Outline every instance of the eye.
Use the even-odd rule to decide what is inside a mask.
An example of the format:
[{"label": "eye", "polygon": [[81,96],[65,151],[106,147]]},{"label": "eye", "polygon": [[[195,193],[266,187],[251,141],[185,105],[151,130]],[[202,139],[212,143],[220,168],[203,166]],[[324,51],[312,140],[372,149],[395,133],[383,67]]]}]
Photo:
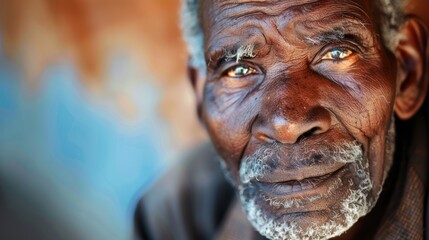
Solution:
[{"label": "eye", "polygon": [[239,66],[234,66],[226,70],[225,75],[232,78],[239,78],[244,77],[257,73],[257,71],[256,69],[249,66],[237,65]]},{"label": "eye", "polygon": [[329,51],[323,55],[322,60],[327,60],[340,61],[347,58],[351,56],[354,52],[349,49],[345,48],[336,48]]}]

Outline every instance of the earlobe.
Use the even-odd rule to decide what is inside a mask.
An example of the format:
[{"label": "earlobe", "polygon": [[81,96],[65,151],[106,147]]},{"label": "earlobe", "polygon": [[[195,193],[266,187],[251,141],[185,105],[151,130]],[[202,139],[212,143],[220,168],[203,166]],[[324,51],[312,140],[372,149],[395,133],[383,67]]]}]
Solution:
[{"label": "earlobe", "polygon": [[188,77],[190,81],[193,88],[196,100],[197,114],[201,122],[202,116],[202,110],[203,94],[206,75],[201,70],[194,67],[188,62]]},{"label": "earlobe", "polygon": [[397,116],[402,120],[407,120],[414,116],[420,108],[426,97],[428,85],[428,74],[427,70],[428,51],[427,53],[428,37],[427,30],[422,22],[417,17],[408,17],[406,21],[403,25],[400,31],[400,39],[396,49],[395,54],[399,64],[397,79],[398,86],[394,109]]}]

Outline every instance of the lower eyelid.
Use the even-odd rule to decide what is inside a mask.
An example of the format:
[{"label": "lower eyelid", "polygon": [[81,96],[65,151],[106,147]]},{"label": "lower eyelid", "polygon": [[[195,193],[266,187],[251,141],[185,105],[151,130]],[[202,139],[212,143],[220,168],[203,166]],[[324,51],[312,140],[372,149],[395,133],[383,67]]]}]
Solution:
[{"label": "lower eyelid", "polygon": [[262,75],[252,74],[241,78],[223,77],[221,77],[219,83],[221,83],[223,87],[223,88],[236,89],[245,89],[256,86],[257,85],[264,79]]}]

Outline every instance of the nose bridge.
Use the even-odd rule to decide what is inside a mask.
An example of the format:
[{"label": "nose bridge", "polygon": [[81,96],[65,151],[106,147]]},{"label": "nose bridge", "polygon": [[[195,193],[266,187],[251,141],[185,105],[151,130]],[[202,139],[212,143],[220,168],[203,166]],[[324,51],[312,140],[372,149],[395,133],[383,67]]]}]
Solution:
[{"label": "nose bridge", "polygon": [[331,127],[331,117],[329,111],[320,105],[320,98],[314,86],[296,81],[290,81],[286,80],[274,84],[265,89],[265,96],[262,109],[252,128],[253,133],[256,138],[263,141],[271,141],[292,144],[297,142],[306,137],[325,132]]},{"label": "nose bridge", "polygon": [[273,98],[267,99],[266,105],[273,105],[278,107],[274,109],[273,108],[272,117],[277,120],[282,119],[280,122],[292,124],[295,122],[299,122],[304,121],[305,115],[310,109],[312,104],[311,101],[307,95],[309,90],[307,87],[291,82],[285,83],[275,86],[270,92],[276,92],[275,97]]}]

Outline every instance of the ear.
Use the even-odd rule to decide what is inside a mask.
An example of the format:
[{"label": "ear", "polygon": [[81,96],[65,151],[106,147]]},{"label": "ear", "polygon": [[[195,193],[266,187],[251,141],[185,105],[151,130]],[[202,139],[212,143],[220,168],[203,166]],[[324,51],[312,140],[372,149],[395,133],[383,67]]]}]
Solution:
[{"label": "ear", "polygon": [[402,120],[407,120],[414,116],[420,108],[426,97],[428,85],[428,51],[427,53],[428,37],[427,30],[422,22],[417,17],[409,16],[400,31],[400,39],[395,52],[396,57],[399,63],[398,74],[397,72],[398,80],[397,96],[395,102],[394,110],[397,116]]},{"label": "ear", "polygon": [[196,99],[197,107],[197,115],[201,122],[202,118],[202,106],[203,100],[204,86],[206,79],[206,73],[201,70],[194,67],[188,62],[188,67],[187,65],[188,71],[188,77],[190,81],[194,91]]}]

